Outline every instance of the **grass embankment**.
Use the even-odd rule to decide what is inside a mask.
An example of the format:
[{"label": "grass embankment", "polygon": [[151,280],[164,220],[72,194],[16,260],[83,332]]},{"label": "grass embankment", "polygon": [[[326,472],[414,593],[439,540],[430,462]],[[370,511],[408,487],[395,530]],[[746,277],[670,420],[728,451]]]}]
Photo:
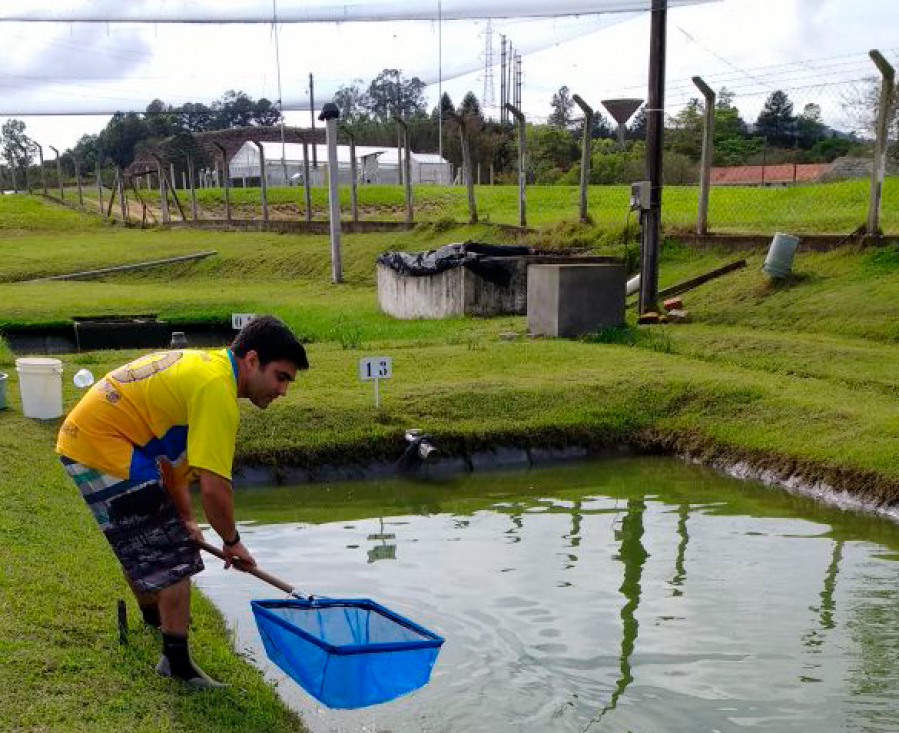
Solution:
[{"label": "grass embankment", "polygon": [[[714,187],[710,193],[709,224],[712,233],[770,233],[777,230],[799,233],[849,233],[866,221],[870,183],[865,178],[825,184],[813,184],[782,187]],[[530,185],[527,190],[528,225],[537,226],[578,218],[579,187]],[[466,190],[461,186],[418,185],[413,188],[416,221],[468,221]],[[629,185],[595,185],[588,188],[588,210],[593,222],[604,228],[623,229],[627,220]],[[398,185],[374,185],[358,186],[359,218],[375,220],[401,220],[405,218],[404,189]],[[484,222],[518,224],[518,186],[480,186],[475,187],[479,217]],[[671,231],[693,230],[697,218],[698,186],[666,186],[663,195],[663,224]],[[296,187],[271,187],[266,191],[272,219],[301,219],[305,217],[303,190]],[[899,233],[899,177],[888,177],[884,183],[881,226],[886,233]],[[231,188],[230,195],[234,218],[261,219],[260,188]],[[209,188],[196,191],[200,218],[224,218],[223,190]],[[324,221],[328,216],[328,195],[326,187],[312,187],[312,218]],[[342,216],[350,218],[350,195],[348,185],[340,188]],[[158,207],[158,193],[144,190],[143,194],[150,208]],[[179,191],[180,202],[190,217],[189,191]],[[96,208],[96,193],[86,188],[86,201]],[[140,220],[140,208],[135,206],[130,215]],[[172,201],[173,218],[179,217]],[[67,197],[76,200],[72,191]]]},{"label": "grass embankment", "polygon": [[[552,445],[674,440],[675,447],[707,450],[840,481],[868,498],[895,501],[899,484],[899,396],[895,383],[899,313],[899,254],[895,248],[797,255],[797,277],[785,286],[771,287],[759,271],[763,254],[750,255],[750,267],[683,296],[696,322],[680,326],[620,329],[589,342],[497,338],[500,331],[526,329],[523,317],[437,322],[397,322],[377,312],[371,259],[381,249],[428,247],[474,235],[497,242],[488,228],[398,235],[361,235],[344,238],[347,285],[330,286],[326,237],[109,230],[60,236],[43,232],[0,239],[0,250],[16,277],[123,262],[213,247],[221,254],[203,262],[79,283],[0,284],[5,322],[57,322],[88,313],[158,312],[172,318],[225,315],[232,310],[275,311],[308,337],[311,368],[284,399],[264,413],[244,405],[238,459],[245,462],[308,464],[398,456],[407,426],[428,429],[445,450],[464,450],[485,444]],[[115,598],[128,596],[109,553],[51,453],[56,423],[41,426],[20,416],[15,378],[11,378],[10,410],[0,414],[0,607],[0,728],[15,730],[281,730],[296,727],[255,673],[230,654],[215,611],[201,601],[195,614],[198,656],[214,673],[238,683],[234,690],[195,696],[152,675],[158,643],[149,633],[134,631],[128,647],[117,646],[113,617]],[[660,263],[663,285],[733,259],[728,252],[697,252],[668,243]],[[383,409],[374,410],[371,387],[356,378],[357,358],[378,352],[394,357],[394,378],[382,386]],[[65,357],[64,397],[67,408],[78,398],[69,376],[85,365],[99,375],[137,352],[99,352]],[[559,228],[544,238],[585,243],[595,238],[589,230]],[[13,356],[0,348],[0,369],[10,371]]]}]

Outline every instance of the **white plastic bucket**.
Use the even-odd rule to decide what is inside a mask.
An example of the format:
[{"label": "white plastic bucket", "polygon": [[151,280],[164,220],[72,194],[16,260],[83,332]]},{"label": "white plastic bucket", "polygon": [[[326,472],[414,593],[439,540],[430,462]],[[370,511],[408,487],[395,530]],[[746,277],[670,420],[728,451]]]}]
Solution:
[{"label": "white plastic bucket", "polygon": [[773,278],[785,278],[791,271],[795,253],[800,241],[798,237],[778,232],[774,237],[770,246],[769,251],[762,269],[767,274]]},{"label": "white plastic bucket", "polygon": [[19,384],[23,415],[30,418],[49,419],[60,417],[63,413],[62,404],[62,363],[59,359],[31,357],[16,359],[16,366],[19,377]]}]

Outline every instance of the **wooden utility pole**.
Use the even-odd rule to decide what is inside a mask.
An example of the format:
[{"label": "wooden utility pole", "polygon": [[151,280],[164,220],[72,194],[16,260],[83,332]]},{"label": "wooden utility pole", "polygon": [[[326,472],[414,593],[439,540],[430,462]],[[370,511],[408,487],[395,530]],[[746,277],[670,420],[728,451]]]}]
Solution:
[{"label": "wooden utility pole", "polygon": [[260,169],[261,202],[263,222],[268,222],[267,185],[264,153],[263,144],[254,140],[252,142],[257,148],[259,153]]},{"label": "wooden utility pole", "polygon": [[395,115],[394,119],[402,133],[402,143],[405,153],[398,159],[398,163],[401,163],[403,168],[403,175],[406,211],[406,223],[413,224],[413,209],[412,192],[410,158],[411,159],[408,125],[401,117]]},{"label": "wooden utility pole", "polygon": [[526,227],[526,124],[525,115],[513,104],[507,103],[506,107],[516,120],[518,128],[518,169],[519,191],[519,226]]},{"label": "wooden utility pole", "polygon": [[639,314],[657,310],[658,290],[658,261],[661,232],[661,217],[665,83],[667,7],[667,0],[652,0],[648,98],[647,109],[647,172],[650,185],[650,205],[643,215],[644,231],[639,302]]},{"label": "wooden utility pole", "polygon": [[692,81],[703,94],[705,102],[702,149],[701,160],[699,201],[696,232],[700,235],[708,234],[708,210],[711,180],[711,173],[713,154],[714,117],[716,98],[715,92],[698,76],[693,76]]},{"label": "wooden utility pole", "polygon": [[447,111],[447,113],[456,123],[459,128],[462,152],[463,164],[463,174],[467,190],[467,194],[469,214],[469,223],[474,224],[478,222],[478,217],[473,184],[468,136],[463,118],[455,112]]},{"label": "wooden utility pole", "polygon": [[340,125],[340,127],[349,140],[350,164],[350,198],[352,222],[358,223],[357,181],[357,165],[355,147],[355,137],[346,125]]},{"label": "wooden utility pole", "polygon": [[892,98],[895,81],[895,71],[893,66],[889,64],[880,52],[876,50],[871,50],[869,55],[882,74],[882,82],[878,112],[874,155],[870,187],[869,208],[866,229],[868,235],[875,237],[879,236],[879,215],[886,164],[889,113],[892,107]]},{"label": "wooden utility pole", "polygon": [[[232,217],[230,199],[230,176],[225,173],[224,180],[223,195],[224,197],[226,221],[230,222]],[[223,166],[227,172],[227,156],[226,149],[220,143],[214,142],[214,144],[218,149],[221,155]]]},{"label": "wooden utility pole", "polygon": [[588,222],[587,193],[589,181],[591,160],[591,138],[593,110],[578,94],[573,94],[572,100],[581,108],[584,115],[584,127],[582,145],[582,154],[580,183],[579,216],[581,222]]}]

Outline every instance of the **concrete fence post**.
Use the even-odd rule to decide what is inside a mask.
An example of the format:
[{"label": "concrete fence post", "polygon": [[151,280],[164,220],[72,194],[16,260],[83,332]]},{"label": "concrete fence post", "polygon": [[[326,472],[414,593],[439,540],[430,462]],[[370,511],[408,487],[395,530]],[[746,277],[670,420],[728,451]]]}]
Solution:
[{"label": "concrete fence post", "polygon": [[519,226],[526,227],[526,122],[525,117],[519,109],[508,102],[505,107],[510,111],[517,121],[518,133],[518,162],[519,196]]},{"label": "concrete fence post", "polygon": [[331,252],[332,266],[332,283],[337,284],[342,283],[342,262],[340,244],[340,214],[337,145],[337,121],[339,117],[339,109],[333,102],[325,104],[319,116],[319,120],[325,122],[328,158],[328,183],[329,193]]},{"label": "concrete fence post", "polygon": [[410,163],[411,159],[410,145],[408,125],[403,119],[398,116],[393,117],[402,132],[403,155],[398,148],[398,165],[402,170],[402,178],[404,185],[404,191],[406,211],[405,222],[411,224],[414,219],[413,211],[411,169]]},{"label": "concrete fence post", "polygon": [[57,180],[60,194],[60,200],[63,201],[64,199],[64,190],[62,172],[61,162],[58,150],[52,146],[48,146],[54,153],[56,157]]},{"label": "concrete fence post", "polygon": [[197,212],[196,193],[194,175],[194,164],[192,155],[187,155],[187,187],[190,192],[192,213],[192,219],[195,223],[198,219]]},{"label": "concrete fence post", "polygon": [[157,157],[156,161],[157,165],[157,178],[160,202],[161,215],[163,224],[168,224],[171,220],[168,204],[168,195],[166,185],[166,177],[163,175],[161,163]]},{"label": "concrete fence post", "polygon": [[593,109],[577,94],[573,94],[572,99],[581,109],[584,115],[584,126],[582,144],[582,154],[580,184],[579,211],[579,221],[584,222],[588,221],[587,198],[587,192],[589,183],[591,159],[591,137],[593,114]]},{"label": "concrete fence post", "polygon": [[867,234],[875,237],[879,236],[879,217],[886,163],[888,140],[889,114],[892,107],[892,98],[895,82],[895,71],[893,66],[889,63],[878,50],[871,50],[869,55],[881,73],[882,81],[876,127],[876,135],[870,187],[869,206],[866,229]]},{"label": "concrete fence post", "polygon": [[[253,140],[253,144],[257,147],[259,154],[260,185],[261,189],[260,194],[261,198],[262,214],[263,222],[268,222],[267,186],[264,153],[263,146],[260,142]],[[217,170],[217,162],[216,167]]]},{"label": "concrete fence post", "polygon": [[708,234],[708,210],[710,193],[714,138],[714,117],[716,98],[715,92],[698,76],[693,76],[692,81],[703,94],[705,103],[700,174],[700,184],[696,231],[700,235]]},{"label": "concrete fence post", "polygon": [[309,158],[309,146],[307,141],[303,139],[303,158],[304,180],[304,195],[305,217],[305,222],[312,222],[312,217],[311,188]]},{"label": "concrete fence post", "polygon": [[173,190],[177,188],[176,183],[175,166],[174,162],[170,162],[170,175],[169,179],[171,186]]},{"label": "concrete fence post", "polygon": [[478,216],[473,183],[468,136],[464,120],[458,113],[447,111],[447,114],[455,121],[459,128],[462,152],[463,164],[463,174],[467,190],[467,194],[469,214],[469,223],[474,224],[478,222]]},{"label": "concrete fence post", "polygon": [[[35,146],[38,150],[40,165],[41,180],[43,192],[45,196],[48,195],[48,191],[46,181],[46,173],[44,164],[43,151],[42,146],[35,142]],[[15,182],[14,169],[10,169],[13,174],[14,187],[15,189]]]},{"label": "concrete fence post", "polygon": [[101,167],[101,162],[98,156],[96,163],[96,178],[98,198],[98,208],[102,216],[104,210]]},{"label": "concrete fence post", "polygon": [[127,225],[128,219],[128,211],[124,185],[124,172],[122,168],[119,168],[117,172],[117,183],[120,205],[121,215],[123,226]]},{"label": "concrete fence post", "polygon": [[76,182],[79,204],[80,208],[84,208],[83,192],[80,173],[80,165],[77,156],[73,155],[73,159]]},{"label": "concrete fence post", "polygon": [[[227,222],[230,222],[232,217],[230,199],[230,177],[227,170],[227,156],[226,149],[220,143],[214,142],[222,158],[223,169],[225,170],[223,193],[225,208],[225,217]],[[194,218],[196,221],[196,205],[194,196]]]},{"label": "concrete fence post", "polygon": [[345,124],[340,127],[349,140],[350,156],[350,198],[352,222],[357,223],[358,221],[357,181],[358,177],[355,142],[355,137]]}]

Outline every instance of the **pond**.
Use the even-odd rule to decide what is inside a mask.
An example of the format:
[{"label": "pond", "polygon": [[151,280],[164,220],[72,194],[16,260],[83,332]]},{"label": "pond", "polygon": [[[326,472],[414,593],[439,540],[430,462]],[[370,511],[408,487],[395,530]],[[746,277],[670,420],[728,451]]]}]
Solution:
[{"label": "pond", "polygon": [[302,592],[340,597],[370,597],[446,637],[429,685],[394,702],[356,711],[331,711],[321,706],[266,660],[249,607],[249,600],[283,595],[252,577],[224,570],[210,557],[197,585],[219,606],[236,635],[236,647],[260,664],[291,706],[300,711],[311,731],[704,731],[769,730],[863,731],[899,728],[899,528],[888,520],[841,510],[665,457],[628,457],[521,471],[483,473],[424,481],[380,481],[237,490],[235,500],[244,540],[262,568],[297,585]]}]

